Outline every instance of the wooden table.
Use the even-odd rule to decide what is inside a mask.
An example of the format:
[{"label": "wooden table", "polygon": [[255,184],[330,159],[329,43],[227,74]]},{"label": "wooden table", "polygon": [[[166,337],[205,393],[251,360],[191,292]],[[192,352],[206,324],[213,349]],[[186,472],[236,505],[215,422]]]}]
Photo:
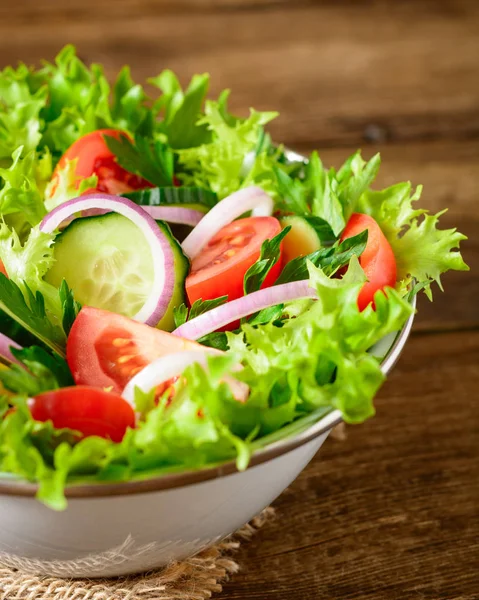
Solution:
[{"label": "wooden table", "polygon": [[86,61],[102,61],[111,75],[124,63],[131,63],[135,77],[144,78],[170,66],[185,81],[193,72],[211,72],[213,96],[223,87],[233,87],[232,107],[243,114],[248,107],[280,109],[281,117],[270,128],[275,138],[301,151],[319,148],[324,162],[336,165],[360,145],[367,156],[380,149],[384,160],[378,184],[409,179],[425,186],[422,204],[435,211],[447,206],[451,209],[443,219],[445,226],[456,226],[470,237],[463,250],[472,272],[444,276],[445,294],[436,291],[434,305],[422,298],[414,332],[403,357],[377,399],[377,417],[359,427],[348,427],[345,441],[330,440],[296,482],[276,502],[277,518],[238,554],[243,570],[226,586],[222,599],[331,600],[471,600],[479,598],[479,463],[478,458],[479,390],[479,2],[417,0],[413,1],[201,0],[85,0],[69,3],[56,0],[3,2],[0,8],[0,60],[2,64],[51,58],[64,43],[75,42]]}]

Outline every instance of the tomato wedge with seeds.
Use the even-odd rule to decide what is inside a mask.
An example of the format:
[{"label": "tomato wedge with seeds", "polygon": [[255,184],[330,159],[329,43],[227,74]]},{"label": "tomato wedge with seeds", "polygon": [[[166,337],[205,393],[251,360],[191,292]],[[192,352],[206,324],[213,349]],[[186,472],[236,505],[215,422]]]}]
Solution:
[{"label": "tomato wedge with seeds", "polygon": [[79,178],[78,187],[82,180],[96,174],[98,180],[96,188],[85,191],[85,193],[100,192],[116,195],[154,186],[144,179],[127,171],[117,163],[115,156],[110,150],[105,140],[105,136],[110,136],[117,139],[126,134],[120,130],[108,129],[102,129],[87,134],[76,141],[64,154],[56,167],[52,177],[53,184],[50,190],[50,196],[54,195],[61,177],[61,172],[65,167],[68,161],[77,160],[75,172]]},{"label": "tomato wedge with seeds", "polygon": [[86,386],[76,386],[49,391],[41,394],[28,401],[28,405],[34,420],[43,422],[50,421],[56,429],[68,428],[78,431],[83,437],[98,436],[117,442],[122,440],[128,428],[135,428],[135,413],[130,404],[119,395]]},{"label": "tomato wedge with seeds", "polygon": [[[208,300],[227,295],[229,301],[243,296],[243,281],[245,273],[259,258],[262,243],[267,239],[271,239],[281,232],[281,225],[275,217],[250,217],[235,221],[223,228],[213,237],[202,251],[193,259],[190,273],[186,280],[186,290],[189,303],[193,304],[198,299]],[[271,269],[262,287],[270,287],[279,276],[282,266],[281,256],[279,261]]]},{"label": "tomato wedge with seeds", "polygon": [[359,259],[360,264],[363,269],[368,280],[360,291],[358,298],[358,308],[363,311],[369,304],[373,303],[374,295],[378,290],[382,290],[386,287],[394,287],[397,279],[397,268],[393,250],[378,224],[370,215],[356,213],[351,216],[341,237],[341,241],[357,235],[367,229],[368,233],[368,239],[366,247]]},{"label": "tomato wedge with seeds", "polygon": [[120,393],[131,378],[148,364],[157,359],[168,354],[188,350],[203,352],[208,351],[205,347],[193,341],[187,340],[114,313],[90,307],[83,307],[75,320],[67,340],[67,361],[75,381],[79,385],[88,385]]}]

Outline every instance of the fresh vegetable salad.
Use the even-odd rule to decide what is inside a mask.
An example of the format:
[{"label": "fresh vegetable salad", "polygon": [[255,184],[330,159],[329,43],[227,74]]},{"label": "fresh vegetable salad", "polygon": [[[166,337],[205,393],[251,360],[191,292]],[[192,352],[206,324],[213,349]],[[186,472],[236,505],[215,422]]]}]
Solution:
[{"label": "fresh vegetable salad", "polygon": [[229,113],[227,90],[215,100],[207,99],[209,75],[195,75],[185,90],[169,70],[147,81],[154,97],[133,81],[126,66],[111,87],[100,65],[85,66],[69,46],[54,61],[39,68],[7,68],[0,74],[0,382],[0,470],[4,476],[38,482],[38,499],[56,509],[65,507],[65,485],[82,481],[122,481],[166,472],[197,469],[233,459],[244,470],[254,450],[292,434],[337,408],[347,422],[358,423],[374,414],[373,398],[384,379],[379,359],[370,349],[385,336],[401,329],[412,313],[411,299],[422,290],[432,299],[431,285],[447,270],[467,270],[458,249],[463,234],[438,228],[439,217],[417,207],[421,192],[406,181],[382,190],[371,189],[381,162],[378,154],[366,162],[357,151],[338,170],[324,166],[316,152],[303,160],[290,154],[264,131],[276,113],[251,111],[245,118]]}]

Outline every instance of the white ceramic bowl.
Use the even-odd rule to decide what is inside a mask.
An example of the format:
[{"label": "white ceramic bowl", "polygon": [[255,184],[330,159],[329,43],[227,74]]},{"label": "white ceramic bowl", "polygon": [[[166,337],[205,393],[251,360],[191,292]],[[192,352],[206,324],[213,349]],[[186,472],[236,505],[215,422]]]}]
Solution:
[{"label": "white ceramic bowl", "polygon": [[[31,573],[42,573],[63,577],[92,577],[121,575],[148,570],[191,555],[231,534],[266,507],[295,479],[316,453],[334,426],[342,420],[339,411],[333,411],[295,436],[269,445],[254,454],[249,469],[238,473],[233,462],[203,470],[123,483],[72,486],[67,490],[68,508],[62,513],[47,508],[34,498],[35,485],[0,479],[0,564],[25,569]],[[401,332],[384,339],[374,349],[376,355],[382,357],[382,370],[387,374],[397,360],[409,335],[413,320],[412,316]]]}]

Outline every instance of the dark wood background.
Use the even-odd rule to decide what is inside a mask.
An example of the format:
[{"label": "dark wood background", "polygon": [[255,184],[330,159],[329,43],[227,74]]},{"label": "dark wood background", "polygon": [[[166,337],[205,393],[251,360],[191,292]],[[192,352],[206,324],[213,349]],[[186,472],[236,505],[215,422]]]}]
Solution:
[{"label": "dark wood background", "polygon": [[279,110],[282,116],[270,127],[275,138],[298,150],[320,149],[324,162],[336,165],[359,146],[367,156],[380,149],[384,158],[379,185],[407,179],[424,185],[423,204],[435,211],[448,206],[443,225],[456,226],[470,237],[463,250],[472,272],[444,276],[446,294],[436,293],[433,305],[423,298],[413,334],[402,359],[377,399],[377,417],[362,426],[348,428],[345,441],[330,440],[301,476],[276,502],[277,518],[239,552],[242,571],[225,586],[221,599],[289,600],[471,600],[479,598],[479,391],[479,1],[263,0],[83,0],[73,3],[59,0],[3,0],[0,7],[0,63],[33,62],[52,57],[67,42],[75,43],[85,61],[103,62],[112,76],[124,62],[132,65],[133,75],[140,80],[170,66],[185,83],[194,72],[211,72],[213,94],[226,87],[233,88],[231,107],[243,114],[250,107]]}]

